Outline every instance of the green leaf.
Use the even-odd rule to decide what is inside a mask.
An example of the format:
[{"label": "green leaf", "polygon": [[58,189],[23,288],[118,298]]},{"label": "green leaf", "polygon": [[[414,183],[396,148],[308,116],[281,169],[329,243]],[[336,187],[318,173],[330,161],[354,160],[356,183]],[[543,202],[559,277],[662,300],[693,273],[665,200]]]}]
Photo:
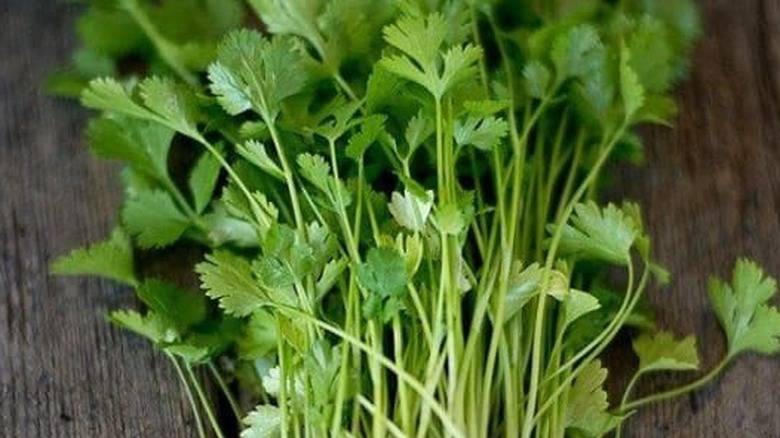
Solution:
[{"label": "green leaf", "polygon": [[211,154],[207,152],[202,154],[191,171],[188,183],[191,192],[196,213],[201,214],[211,202],[218,182],[221,168],[220,162]]},{"label": "green leaf", "polygon": [[484,118],[469,117],[464,122],[458,121],[455,122],[453,135],[457,145],[462,146],[470,145],[484,151],[490,151],[500,145],[503,138],[505,138],[508,132],[508,124],[504,119],[497,117],[492,116]]},{"label": "green leaf", "polygon": [[404,132],[404,138],[409,149],[407,156],[409,156],[435,132],[435,126],[433,121],[421,108],[416,115],[410,119]]},{"label": "green leaf", "polygon": [[159,316],[171,322],[181,332],[202,321],[206,318],[207,307],[204,297],[181,289],[175,285],[166,281],[157,279],[145,280],[137,289],[137,294],[140,300]]},{"label": "green leaf", "polygon": [[644,333],[635,339],[632,344],[633,348],[639,359],[639,373],[668,370],[673,371],[696,370],[699,366],[699,359],[696,346],[695,336],[690,336],[678,341],[670,332],[660,332],[653,335]]},{"label": "green leaf", "polygon": [[456,204],[449,203],[439,206],[435,214],[435,223],[440,232],[447,235],[459,235],[464,231],[467,225],[464,213]]},{"label": "green leaf", "polygon": [[565,421],[566,427],[579,430],[590,437],[600,437],[606,434],[622,422],[622,418],[608,413],[609,405],[606,392],[603,388],[608,373],[606,369],[602,367],[600,361],[596,360],[586,363],[572,385],[569,395]]},{"label": "green leaf", "polygon": [[260,309],[252,313],[248,323],[244,328],[242,335],[238,342],[239,353],[238,354],[241,359],[252,360],[263,357],[269,357],[276,353],[279,335],[275,318],[270,312]]},{"label": "green leaf", "polygon": [[208,70],[211,92],[216,96],[218,101],[229,114],[236,115],[251,108],[261,115],[266,124],[273,122],[280,113],[282,100],[301,91],[307,79],[302,63],[300,49],[292,39],[277,37],[269,40],[256,31],[244,29],[230,32],[220,46],[216,62],[212,63]]},{"label": "green leaf", "polygon": [[441,14],[433,13],[426,17],[421,15],[404,15],[393,24],[385,27],[384,36],[386,42],[400,51],[404,55],[389,55],[382,58],[379,63],[383,68],[398,76],[423,86],[427,90],[438,100],[456,85],[472,77],[477,71],[477,64],[482,54],[481,49],[470,44],[449,47],[442,56],[440,49],[448,34],[448,25]]},{"label": "green leaf", "polygon": [[345,152],[346,156],[357,161],[361,159],[366,151],[379,137],[384,132],[384,124],[387,117],[380,115],[374,115],[365,118],[362,122],[360,132],[351,136],[346,147]]},{"label": "green leaf", "polygon": [[391,248],[383,247],[379,248],[370,248],[366,261],[359,266],[357,271],[359,283],[372,295],[364,308],[364,314],[368,319],[379,318],[387,322],[400,308],[401,303],[400,299],[406,291],[407,279],[405,261],[397,251]]},{"label": "green leaf", "polygon": [[627,44],[628,51],[633,54],[642,54],[638,56],[632,56],[629,62],[630,66],[637,76],[641,84],[651,93],[661,93],[669,89],[673,82],[675,73],[673,63],[673,53],[667,28],[661,21],[650,16],[644,16],[638,23]]},{"label": "green leaf", "polygon": [[624,107],[625,117],[627,121],[633,118],[636,113],[641,109],[645,102],[645,90],[640,82],[636,73],[631,66],[630,62],[632,55],[628,48],[624,45],[621,49],[620,76],[620,89]]},{"label": "green leaf", "polygon": [[155,120],[156,116],[150,111],[134,101],[127,89],[114,79],[108,78],[99,78],[90,81],[89,86],[82,92],[81,99],[81,104],[88,108],[110,112],[115,112],[143,119],[151,120]]},{"label": "green leaf", "polygon": [[320,0],[249,0],[250,5],[260,17],[269,31],[274,34],[289,34],[302,37],[312,44],[321,56],[324,55],[324,43],[317,24],[317,20],[324,3]]},{"label": "green leaf", "polygon": [[189,219],[179,210],[171,196],[167,193],[159,190],[151,191],[146,190],[137,192],[135,197],[127,200],[122,210],[122,221],[127,230],[136,238],[139,245],[144,248],[161,247],[167,246],[178,240],[190,224]]},{"label": "green leaf", "polygon": [[160,344],[166,342],[171,342],[175,340],[177,335],[165,322],[162,318],[152,312],[142,315],[134,310],[120,310],[109,313],[109,320],[118,326],[142,336],[156,344]]},{"label": "green leaf", "polygon": [[569,292],[564,301],[565,305],[564,318],[564,325],[567,326],[584,315],[598,310],[601,306],[600,302],[596,297],[589,293],[575,289],[570,289]]},{"label": "green leaf", "polygon": [[176,82],[169,78],[151,77],[144,80],[140,85],[140,95],[148,109],[152,110],[172,128],[189,136],[193,137],[198,135],[196,124],[197,114],[197,106],[194,96],[191,91],[181,84]]},{"label": "green leaf", "polygon": [[331,169],[329,165],[322,156],[309,153],[303,153],[298,156],[297,161],[301,171],[301,175],[308,181],[325,193],[330,193],[328,182],[331,179],[330,174]]},{"label": "green leaf", "polygon": [[194,269],[199,275],[201,286],[212,299],[219,300],[219,305],[226,313],[240,317],[249,315],[268,301],[266,295],[254,277],[250,262],[243,258],[226,251],[216,251],[211,254],[205,256],[205,261],[198,264]]},{"label": "green leaf", "polygon": [[403,196],[397,192],[393,192],[388,208],[391,214],[397,223],[408,230],[421,233],[424,229],[429,215],[433,205],[433,191],[426,191],[426,198],[421,198],[405,189]]},{"label": "green leaf", "polygon": [[583,204],[578,204],[569,224],[565,224],[559,249],[562,254],[567,254],[605,261],[619,265],[625,265],[629,260],[629,250],[641,233],[638,225],[632,217],[613,204],[609,204],[601,210],[593,201]]},{"label": "green leaf", "polygon": [[591,71],[598,69],[603,48],[600,38],[596,29],[591,24],[582,24],[569,29],[554,40],[550,55],[556,72],[556,82],[559,84],[570,78],[583,76]]},{"label": "green leaf", "polygon": [[530,97],[540,99],[546,96],[552,82],[552,75],[549,69],[544,64],[537,60],[534,60],[525,66],[522,73],[524,78],[526,91]]},{"label": "green leaf", "polygon": [[271,405],[257,405],[254,410],[250,412],[247,416],[242,419],[242,423],[248,427],[240,433],[240,438],[274,438],[281,437],[281,427],[282,415],[278,407]]},{"label": "green leaf", "polygon": [[135,272],[131,243],[128,237],[121,228],[115,228],[108,240],[96,243],[87,248],[76,249],[54,261],[51,267],[52,273],[59,275],[94,275],[112,279],[122,283],[134,286],[138,283]]},{"label": "green leaf", "polygon": [[776,308],[766,303],[776,294],[777,286],[775,279],[766,276],[762,269],[753,262],[741,258],[735,265],[730,284],[717,279],[711,279],[709,287],[710,298],[716,314],[728,338],[728,353],[730,357],[749,351],[767,355],[780,352],[780,314]]},{"label": "green leaf", "polygon": [[98,157],[106,159],[119,160],[130,166],[136,171],[140,172],[158,182],[162,183],[169,180],[168,171],[168,157],[174,133],[171,129],[158,123],[126,117],[101,117],[90,121],[87,131],[91,151]]}]

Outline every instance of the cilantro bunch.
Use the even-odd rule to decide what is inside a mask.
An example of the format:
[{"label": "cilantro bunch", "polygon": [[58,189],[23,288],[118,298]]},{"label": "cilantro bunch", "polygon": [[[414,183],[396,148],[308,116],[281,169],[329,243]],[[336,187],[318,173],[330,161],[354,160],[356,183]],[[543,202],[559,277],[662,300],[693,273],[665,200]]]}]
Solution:
[{"label": "cilantro bunch", "polygon": [[[108,240],[74,251],[53,264],[55,273],[104,275],[134,289],[145,309],[113,311],[111,321],[149,339],[174,365],[190,400],[201,437],[209,427],[219,437],[228,421],[243,423],[242,437],[301,436],[376,436],[521,437],[600,436],[616,431],[633,411],[649,403],[695,390],[718,376],[733,358],[745,352],[772,354],[780,350],[780,314],[768,303],[777,287],[753,262],[739,260],[730,283],[713,280],[709,294],[728,339],[728,354],[712,371],[680,388],[637,399],[631,396],[636,382],[649,372],[698,370],[695,341],[658,330],[639,305],[649,281],[668,275],[655,263],[637,204],[597,203],[606,165],[614,159],[641,159],[641,140],[633,133],[642,123],[668,123],[676,111],[669,89],[686,73],[687,54],[699,32],[697,12],[690,1],[293,0],[195,1],[94,0],[77,25],[85,46],[76,53],[73,66],[50,81],[53,91],[79,93],[83,105],[99,112],[86,129],[91,149],[98,157],[122,161],[125,195],[120,222]],[[201,282],[200,292],[148,274],[136,262],[141,252],[152,258],[161,248],[195,244],[204,255],[193,270]],[[640,365],[619,403],[610,404],[603,386],[608,372],[599,358],[620,331],[629,328]],[[219,418],[194,369],[206,368],[236,418]],[[251,405],[238,403],[235,382]]]}]

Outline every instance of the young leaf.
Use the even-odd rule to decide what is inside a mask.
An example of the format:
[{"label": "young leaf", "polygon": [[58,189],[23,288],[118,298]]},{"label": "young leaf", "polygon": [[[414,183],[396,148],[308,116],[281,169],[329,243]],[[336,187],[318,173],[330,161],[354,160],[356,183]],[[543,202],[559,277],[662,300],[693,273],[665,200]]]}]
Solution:
[{"label": "young leaf", "polygon": [[640,230],[637,223],[630,216],[613,204],[609,204],[601,210],[593,201],[583,204],[578,204],[569,224],[565,224],[559,250],[564,254],[569,254],[602,260],[619,265],[625,265],[629,259],[629,251],[632,245],[640,235]]},{"label": "young leaf", "polygon": [[306,78],[299,49],[291,39],[278,37],[269,40],[256,31],[242,29],[230,33],[219,47],[217,59],[208,69],[209,74],[210,88],[218,101],[229,114],[236,115],[251,108],[261,115],[267,124],[275,120],[281,109],[281,103],[284,99],[297,93],[303,88]]},{"label": "young leaf", "polygon": [[81,102],[85,107],[108,112],[116,112],[142,119],[155,120],[156,116],[150,111],[134,101],[127,89],[114,79],[108,78],[99,78],[91,81],[88,86],[83,92],[81,96]]},{"label": "young leaf", "polygon": [[119,311],[114,311],[109,314],[109,320],[116,325],[149,339],[152,343],[159,344],[165,342],[172,342],[177,337],[176,333],[172,331],[162,318],[158,316],[153,312],[148,312],[145,316],[133,310],[121,310]]},{"label": "young leaf", "polygon": [[674,371],[693,370],[698,369],[699,363],[695,337],[689,336],[682,340],[675,340],[673,335],[668,332],[661,332],[651,335],[645,333],[636,338],[631,345],[639,358],[639,373],[668,370]]},{"label": "young leaf", "polygon": [[316,49],[320,56],[324,56],[324,41],[319,31],[317,20],[324,4],[322,0],[249,0],[250,5],[260,17],[271,33],[276,34],[290,34],[304,38]]},{"label": "young leaf", "polygon": [[766,276],[760,267],[751,261],[740,259],[735,266],[730,284],[717,279],[711,279],[709,287],[710,298],[716,314],[728,338],[728,356],[733,357],[743,352],[753,351],[762,354],[773,354],[780,351],[780,314],[776,308],[767,303],[777,292],[777,285],[774,279]]},{"label": "young leaf", "polygon": [[329,193],[329,189],[328,182],[330,178],[330,166],[322,156],[308,153],[305,153],[298,156],[297,161],[301,171],[301,175],[307,180],[325,193]]},{"label": "young leaf", "polygon": [[601,437],[616,427],[622,421],[621,417],[614,416],[608,413],[609,405],[606,392],[603,388],[608,373],[606,369],[602,367],[600,361],[596,360],[586,364],[572,385],[569,395],[566,413],[566,426],[580,431],[591,437]]},{"label": "young leaf", "polygon": [[140,84],[140,95],[148,109],[157,114],[161,119],[165,120],[167,125],[176,130],[190,136],[199,135],[195,124],[197,116],[197,107],[195,99],[190,90],[169,78],[149,77]]},{"label": "young leaf", "polygon": [[637,74],[630,65],[631,53],[625,45],[621,47],[620,70],[620,89],[624,107],[625,118],[628,122],[641,108],[644,104],[645,100],[645,89],[639,81]]},{"label": "young leaf", "polygon": [[248,315],[269,301],[259,284],[253,276],[252,266],[245,258],[234,255],[226,251],[217,251],[205,256],[206,261],[199,263],[194,269],[199,275],[202,286],[208,296],[219,301],[219,305],[229,314],[241,317]]},{"label": "young leaf", "polygon": [[115,228],[108,240],[96,243],[87,248],[76,249],[64,256],[59,257],[52,265],[52,273],[59,275],[94,275],[112,279],[122,283],[134,286],[138,283],[135,273],[132,249],[130,241],[128,237],[121,228]]},{"label": "young leaf", "polygon": [[243,157],[256,166],[270,175],[280,180],[284,181],[284,172],[268,154],[264,144],[254,140],[250,140],[245,143],[236,146],[236,151]]},{"label": "young leaf", "polygon": [[424,228],[433,205],[433,191],[426,191],[426,198],[422,199],[406,189],[403,195],[397,192],[393,192],[388,208],[391,214],[398,224],[413,232],[421,232]]},{"label": "young leaf", "polygon": [[174,133],[171,129],[158,123],[127,117],[115,116],[111,118],[105,117],[94,119],[89,123],[87,133],[92,153],[101,158],[122,161],[137,171],[154,180],[160,182],[168,180],[167,159]]},{"label": "young leaf", "polygon": [[600,60],[601,51],[603,47],[597,31],[591,24],[582,24],[568,30],[557,37],[554,42],[550,55],[556,72],[556,81],[559,85],[569,78],[582,76],[589,72],[598,68]]},{"label": "young leaf", "polygon": [[221,166],[218,160],[210,153],[204,153],[197,161],[189,176],[188,184],[191,192],[196,213],[201,214],[211,202],[216,188],[220,173]]},{"label": "young leaf", "polygon": [[359,266],[357,272],[360,284],[371,294],[364,307],[364,313],[367,319],[379,318],[383,321],[388,321],[402,306],[401,298],[406,290],[407,280],[405,261],[393,248],[370,248],[366,261]]},{"label": "young leaf", "polygon": [[569,292],[564,301],[565,305],[565,309],[564,313],[565,317],[564,325],[567,326],[584,315],[598,310],[601,306],[599,301],[596,297],[589,293],[575,289],[570,289]]},{"label": "young leaf", "polygon": [[276,438],[281,436],[281,426],[282,416],[278,407],[271,405],[259,405],[242,419],[242,423],[248,427],[240,433],[240,438]]},{"label": "young leaf", "polygon": [[178,240],[190,224],[189,220],[178,208],[169,194],[162,191],[157,190],[153,191],[141,191],[133,198],[127,201],[122,210],[122,221],[127,230],[136,238],[139,245],[144,248],[161,247],[167,246]]},{"label": "young leaf", "polygon": [[526,91],[530,97],[541,99],[546,95],[550,87],[552,75],[548,68],[541,62],[536,59],[525,66],[522,73],[524,78]]},{"label": "young leaf", "polygon": [[499,145],[508,132],[508,124],[504,119],[492,116],[484,118],[468,117],[465,122],[457,121],[455,123],[453,135],[457,145],[462,146],[471,145],[483,151],[490,151]]}]

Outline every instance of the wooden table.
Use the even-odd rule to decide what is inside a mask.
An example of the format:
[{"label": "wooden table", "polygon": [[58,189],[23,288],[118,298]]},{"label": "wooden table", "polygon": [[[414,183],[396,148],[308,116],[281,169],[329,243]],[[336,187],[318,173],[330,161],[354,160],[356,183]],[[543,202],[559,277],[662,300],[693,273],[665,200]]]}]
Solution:
[{"label": "wooden table", "polygon": [[[73,25],[76,9],[51,0],[3,0],[0,4],[0,344],[0,437],[170,437],[194,435],[188,408],[172,368],[143,341],[109,326],[103,316],[108,309],[135,305],[128,291],[101,280],[52,278],[46,273],[50,260],[72,248],[105,237],[115,219],[120,193],[115,166],[93,160],[87,153],[82,131],[87,114],[74,103],[51,99],[41,94],[40,85],[46,73],[65,62],[74,46]],[[647,131],[647,162],[643,168],[624,166],[619,169],[619,195],[638,200],[643,207],[658,257],[675,275],[670,287],[650,291],[661,324],[679,334],[696,333],[705,366],[711,366],[722,353],[724,341],[706,301],[706,283],[709,274],[727,276],[737,255],[753,257],[775,276],[780,275],[780,54],[780,0],[702,0],[707,35],[694,54],[692,76],[680,89],[681,113],[673,128]],[[780,360],[749,356],[730,369],[720,381],[695,395],[647,409],[630,420],[627,437],[780,437]],[[639,388],[640,392],[685,381],[664,375]]]}]

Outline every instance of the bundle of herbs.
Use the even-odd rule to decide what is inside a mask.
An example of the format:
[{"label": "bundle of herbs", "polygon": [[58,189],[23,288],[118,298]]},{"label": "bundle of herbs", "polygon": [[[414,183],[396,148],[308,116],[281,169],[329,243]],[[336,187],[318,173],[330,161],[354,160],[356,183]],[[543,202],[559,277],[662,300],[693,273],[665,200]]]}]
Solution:
[{"label": "bundle of herbs", "polygon": [[[713,280],[708,292],[729,342],[721,363],[686,386],[638,399],[631,395],[636,382],[649,372],[698,370],[695,340],[657,330],[640,305],[648,283],[668,274],[651,259],[651,246],[635,203],[596,203],[605,168],[612,160],[641,158],[642,144],[633,131],[644,123],[668,124],[676,111],[669,88],[685,74],[688,52],[700,30],[695,6],[688,0],[491,1],[381,0],[162,0],[91,0],[77,26],[83,45],[70,68],[52,77],[50,88],[61,93],[79,93],[83,105],[100,112],[87,127],[89,145],[97,157],[122,161],[125,193],[120,222],[109,239],[60,258],[52,268],[58,274],[90,274],[110,278],[133,288],[145,309],[113,311],[109,320],[150,340],[173,364],[188,395],[200,435],[222,435],[228,421],[243,423],[242,437],[301,436],[367,436],[526,437],[599,436],[616,432],[631,413],[650,403],[692,391],[710,382],[741,352],[776,353],[780,348],[780,313],[768,304],[777,287],[752,261],[738,260],[731,281]],[[160,249],[183,244],[203,248],[203,260],[194,267],[203,291],[192,291],[167,279],[143,275],[136,265],[138,250],[152,258]],[[599,357],[627,326],[640,364],[622,397],[609,403],[603,386],[608,374]],[[219,419],[194,370],[205,367],[236,417]]]}]

